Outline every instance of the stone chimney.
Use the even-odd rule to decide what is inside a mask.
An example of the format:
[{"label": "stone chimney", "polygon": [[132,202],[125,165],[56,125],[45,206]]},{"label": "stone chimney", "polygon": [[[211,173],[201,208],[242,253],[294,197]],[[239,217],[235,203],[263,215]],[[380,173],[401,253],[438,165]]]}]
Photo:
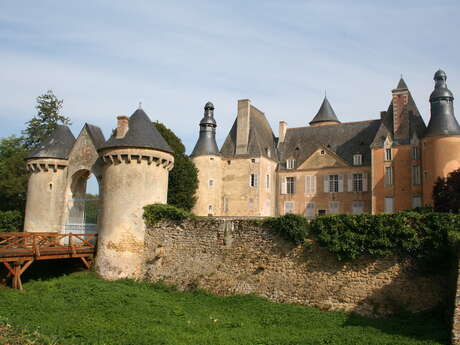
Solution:
[{"label": "stone chimney", "polygon": [[409,99],[409,92],[407,86],[402,78],[401,78],[396,89],[392,90],[393,119],[394,127],[394,137],[397,139],[407,139],[408,135],[408,123],[409,119],[407,117],[408,115],[405,111],[405,107],[408,103]]},{"label": "stone chimney", "polygon": [[123,116],[117,116],[117,121],[116,138],[119,139],[124,138],[129,129],[129,117],[127,116],[121,115]]},{"label": "stone chimney", "polygon": [[278,143],[282,143],[284,142],[288,123],[284,121],[280,121],[279,124],[279,138]]},{"label": "stone chimney", "polygon": [[237,126],[236,147],[236,154],[248,154],[248,147],[250,124],[250,99],[244,99],[242,100],[238,100]]}]

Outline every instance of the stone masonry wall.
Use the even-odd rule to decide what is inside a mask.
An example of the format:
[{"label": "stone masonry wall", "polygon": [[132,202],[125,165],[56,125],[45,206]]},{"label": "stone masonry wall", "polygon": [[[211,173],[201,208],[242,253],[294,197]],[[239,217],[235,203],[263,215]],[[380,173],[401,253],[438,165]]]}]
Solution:
[{"label": "stone masonry wall", "polygon": [[338,310],[355,311],[364,315],[384,315],[403,310],[418,311],[429,309],[442,302],[448,287],[446,276],[423,276],[415,271],[410,261],[401,260],[394,256],[376,259],[365,258],[350,262],[339,262],[325,249],[313,242],[307,247],[294,245],[282,239],[271,230],[248,220],[225,221],[217,219],[206,219],[181,222],[163,222],[146,232],[146,261],[145,274],[147,279],[153,281],[163,281],[183,289],[201,288],[219,295],[247,294],[252,293],[279,302],[286,302],[312,306],[327,310]]}]

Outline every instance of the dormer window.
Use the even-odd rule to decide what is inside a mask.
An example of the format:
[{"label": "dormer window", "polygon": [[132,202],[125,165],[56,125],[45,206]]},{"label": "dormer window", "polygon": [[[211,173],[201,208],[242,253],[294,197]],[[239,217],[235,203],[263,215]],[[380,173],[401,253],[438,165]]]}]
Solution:
[{"label": "dormer window", "polygon": [[420,154],[419,147],[417,146],[413,146],[412,149],[412,160],[419,160],[420,158]]},{"label": "dormer window", "polygon": [[286,162],[286,168],[289,169],[294,169],[295,167],[295,159],[288,159]]},{"label": "dormer window", "polygon": [[385,151],[385,161],[391,161],[392,159],[392,149],[390,148],[386,148]]},{"label": "dormer window", "polygon": [[324,155],[325,153],[324,149],[323,151],[322,149],[320,152],[320,155]]},{"label": "dormer window", "polygon": [[362,154],[354,154],[353,157],[353,165],[358,166],[362,165]]}]

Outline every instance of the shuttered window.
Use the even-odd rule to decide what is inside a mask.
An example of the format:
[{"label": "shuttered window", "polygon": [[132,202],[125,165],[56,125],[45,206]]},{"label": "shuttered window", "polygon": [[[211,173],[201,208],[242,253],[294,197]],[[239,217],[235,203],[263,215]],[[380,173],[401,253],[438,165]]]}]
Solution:
[{"label": "shuttered window", "polygon": [[312,175],[306,175],[305,178],[305,193],[308,194],[315,194],[316,192],[316,176]]}]

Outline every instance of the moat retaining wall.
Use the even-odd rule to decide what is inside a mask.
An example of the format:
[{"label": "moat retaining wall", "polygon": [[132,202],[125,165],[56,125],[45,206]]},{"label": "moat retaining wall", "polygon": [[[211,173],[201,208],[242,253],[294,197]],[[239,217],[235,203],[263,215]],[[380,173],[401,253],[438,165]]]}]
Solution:
[{"label": "moat retaining wall", "polygon": [[325,249],[312,241],[308,247],[294,245],[280,237],[270,229],[249,220],[239,220],[227,221],[211,218],[178,222],[162,222],[153,228],[148,229],[146,235],[146,258],[145,275],[148,280],[159,281],[175,285],[182,290],[200,288],[219,295],[255,294],[277,302],[296,303],[320,308],[326,310],[338,310],[353,311],[368,316],[385,315],[404,310],[415,312],[429,309],[445,301],[449,287],[447,275],[424,275],[415,270],[411,261],[392,256],[377,259],[368,257],[349,262],[340,262]]}]

